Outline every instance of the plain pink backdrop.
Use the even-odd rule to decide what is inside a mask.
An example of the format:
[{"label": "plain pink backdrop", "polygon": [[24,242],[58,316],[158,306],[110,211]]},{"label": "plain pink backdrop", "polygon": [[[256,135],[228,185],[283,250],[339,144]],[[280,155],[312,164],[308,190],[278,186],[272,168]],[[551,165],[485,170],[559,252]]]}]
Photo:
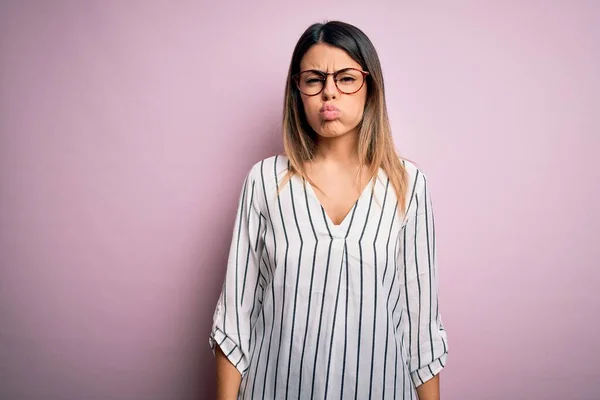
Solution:
[{"label": "plain pink backdrop", "polygon": [[393,133],[401,154],[416,161],[429,177],[436,215],[442,317],[449,335],[450,355],[441,379],[443,399],[600,399],[600,209],[599,205],[600,95],[600,3],[594,0],[417,2],[401,1],[294,2],[12,1],[0,3],[0,394],[2,400],[164,400],[211,399],[214,395],[214,364],[208,341],[214,307],[221,287],[237,201],[244,175],[253,163],[281,151],[280,124],[285,77],[295,41],[310,23],[337,18],[360,26],[374,42],[382,62]]}]

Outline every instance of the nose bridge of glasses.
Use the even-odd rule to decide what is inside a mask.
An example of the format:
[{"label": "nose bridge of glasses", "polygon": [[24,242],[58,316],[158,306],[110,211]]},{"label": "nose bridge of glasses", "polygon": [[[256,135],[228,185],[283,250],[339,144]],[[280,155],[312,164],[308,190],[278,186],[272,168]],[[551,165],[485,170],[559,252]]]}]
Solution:
[{"label": "nose bridge of glasses", "polygon": [[[323,89],[327,91],[327,90],[332,91],[337,91],[338,89],[337,85],[336,76],[337,72],[333,72],[329,73],[323,73],[324,77],[324,79],[322,82]],[[331,79],[328,78],[331,76]],[[329,85],[333,85],[334,86],[329,86]]]}]

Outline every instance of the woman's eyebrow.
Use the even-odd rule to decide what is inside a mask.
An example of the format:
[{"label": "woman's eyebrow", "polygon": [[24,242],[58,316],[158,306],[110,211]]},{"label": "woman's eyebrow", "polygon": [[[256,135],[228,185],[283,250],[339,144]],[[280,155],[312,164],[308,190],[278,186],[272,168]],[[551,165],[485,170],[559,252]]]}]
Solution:
[{"label": "woman's eyebrow", "polygon": [[[309,68],[303,71],[314,71],[318,72],[327,73],[327,71],[325,71],[315,68]],[[343,70],[348,69],[354,68],[355,70],[355,67],[345,67],[332,71],[332,73],[335,73]]]}]

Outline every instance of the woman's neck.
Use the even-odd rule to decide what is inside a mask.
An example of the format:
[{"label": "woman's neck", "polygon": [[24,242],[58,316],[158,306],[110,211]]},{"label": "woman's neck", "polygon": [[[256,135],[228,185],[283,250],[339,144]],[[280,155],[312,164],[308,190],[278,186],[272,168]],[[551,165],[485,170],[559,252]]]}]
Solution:
[{"label": "woman's neck", "polygon": [[326,164],[333,164],[341,166],[355,167],[360,164],[357,148],[358,141],[356,134],[350,132],[339,137],[328,138],[320,137],[317,146],[313,163]]}]

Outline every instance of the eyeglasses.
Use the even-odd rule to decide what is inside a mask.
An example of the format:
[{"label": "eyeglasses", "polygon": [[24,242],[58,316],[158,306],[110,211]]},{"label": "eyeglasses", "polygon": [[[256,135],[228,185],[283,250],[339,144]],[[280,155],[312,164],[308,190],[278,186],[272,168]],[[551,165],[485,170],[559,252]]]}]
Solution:
[{"label": "eyeglasses", "polygon": [[357,92],[363,87],[366,77],[370,73],[354,68],[345,68],[335,72],[329,73],[317,70],[307,70],[293,75],[292,78],[295,82],[300,92],[308,96],[315,96],[323,91],[328,75],[333,75],[333,79],[336,86],[339,91],[345,94],[353,94]]}]

